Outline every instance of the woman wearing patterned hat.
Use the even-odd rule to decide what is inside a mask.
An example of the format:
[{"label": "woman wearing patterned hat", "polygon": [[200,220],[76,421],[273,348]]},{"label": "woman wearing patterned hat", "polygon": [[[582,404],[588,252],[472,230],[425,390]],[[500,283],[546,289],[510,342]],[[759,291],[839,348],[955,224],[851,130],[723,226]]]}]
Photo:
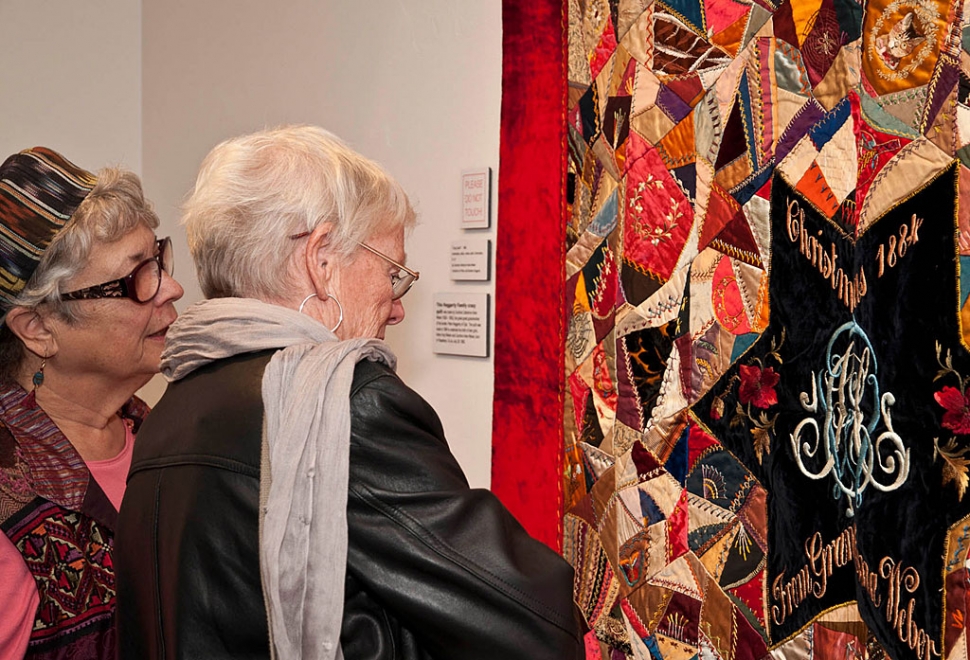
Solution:
[{"label": "woman wearing patterned hat", "polygon": [[0,437],[0,604],[0,649],[4,658],[115,658],[113,532],[131,458],[133,438],[148,408],[133,394],[157,372],[167,329],[176,318],[174,303],[184,291],[171,276],[172,251],[169,239],[157,240],[153,231],[159,223],[134,173],[108,167],[95,176],[48,149],[37,147],[11,156],[0,167]]}]

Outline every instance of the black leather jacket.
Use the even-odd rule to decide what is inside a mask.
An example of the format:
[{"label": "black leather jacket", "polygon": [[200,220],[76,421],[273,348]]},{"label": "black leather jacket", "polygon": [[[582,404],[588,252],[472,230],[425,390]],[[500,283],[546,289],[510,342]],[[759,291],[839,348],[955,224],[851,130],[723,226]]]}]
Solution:
[{"label": "black leather jacket", "polygon": [[[572,570],[562,558],[529,536],[489,491],[470,489],[445,440],[439,420],[431,407],[384,365],[365,361],[357,365],[351,392],[351,446],[348,509],[349,544],[342,640],[345,659],[569,659],[582,657],[583,625],[572,602]],[[257,529],[262,416],[261,377],[272,352],[261,352],[218,361],[171,385],[140,430],[116,536],[119,641],[121,659],[188,658],[269,658],[267,623],[259,575]]]}]

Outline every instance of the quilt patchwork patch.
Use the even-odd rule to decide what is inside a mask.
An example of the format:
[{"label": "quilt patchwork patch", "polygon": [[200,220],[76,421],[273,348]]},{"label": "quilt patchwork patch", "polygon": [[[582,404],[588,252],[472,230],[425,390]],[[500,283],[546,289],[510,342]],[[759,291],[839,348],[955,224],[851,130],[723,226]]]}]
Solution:
[{"label": "quilt patchwork patch", "polygon": [[565,121],[569,206],[565,214],[565,426],[563,551],[576,570],[576,598],[590,625],[586,657],[618,659],[869,658],[966,659],[970,546],[970,305],[960,257],[970,255],[970,24],[964,0],[751,0],[571,0],[564,16],[570,76]]}]

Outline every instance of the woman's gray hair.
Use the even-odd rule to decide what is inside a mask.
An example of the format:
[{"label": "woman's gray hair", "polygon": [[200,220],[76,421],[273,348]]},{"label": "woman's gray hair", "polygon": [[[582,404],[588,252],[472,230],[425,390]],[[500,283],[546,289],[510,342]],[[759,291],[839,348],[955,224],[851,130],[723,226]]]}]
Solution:
[{"label": "woman's gray hair", "polygon": [[[76,323],[83,318],[76,302],[62,300],[61,295],[65,293],[64,283],[77,275],[86,265],[94,245],[117,241],[141,224],[153,230],[159,226],[159,220],[149,201],[145,199],[141,183],[137,175],[127,170],[112,167],[99,170],[97,183],[75,211],[70,220],[54,238],[44,253],[35,271],[12,305],[29,308],[45,307],[69,323]],[[24,356],[22,343],[5,324],[0,329],[0,380],[12,380]]]},{"label": "woman's gray hair", "polygon": [[291,297],[289,277],[295,252],[301,245],[291,237],[311,231],[324,222],[333,223],[331,242],[338,254],[349,255],[360,241],[401,228],[410,229],[415,224],[415,214],[404,189],[378,165],[357,153],[332,134],[316,126],[286,126],[231,139],[216,146],[203,160],[193,193],[184,205],[182,221],[186,228],[189,248],[195,261],[202,291],[207,298],[238,296],[274,300]]}]

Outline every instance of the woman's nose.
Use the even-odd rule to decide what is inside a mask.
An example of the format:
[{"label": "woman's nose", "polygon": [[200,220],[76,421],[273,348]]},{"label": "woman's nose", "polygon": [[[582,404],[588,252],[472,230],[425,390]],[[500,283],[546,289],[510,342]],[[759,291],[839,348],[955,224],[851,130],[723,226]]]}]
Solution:
[{"label": "woman's nose", "polygon": [[405,314],[405,310],[401,299],[392,301],[392,306],[391,313],[388,319],[387,325],[395,325],[403,321]]},{"label": "woman's nose", "polygon": [[173,277],[163,270],[162,273],[162,278],[159,291],[156,297],[156,303],[161,304],[169,302],[173,302],[181,298],[184,294],[184,289]]}]

